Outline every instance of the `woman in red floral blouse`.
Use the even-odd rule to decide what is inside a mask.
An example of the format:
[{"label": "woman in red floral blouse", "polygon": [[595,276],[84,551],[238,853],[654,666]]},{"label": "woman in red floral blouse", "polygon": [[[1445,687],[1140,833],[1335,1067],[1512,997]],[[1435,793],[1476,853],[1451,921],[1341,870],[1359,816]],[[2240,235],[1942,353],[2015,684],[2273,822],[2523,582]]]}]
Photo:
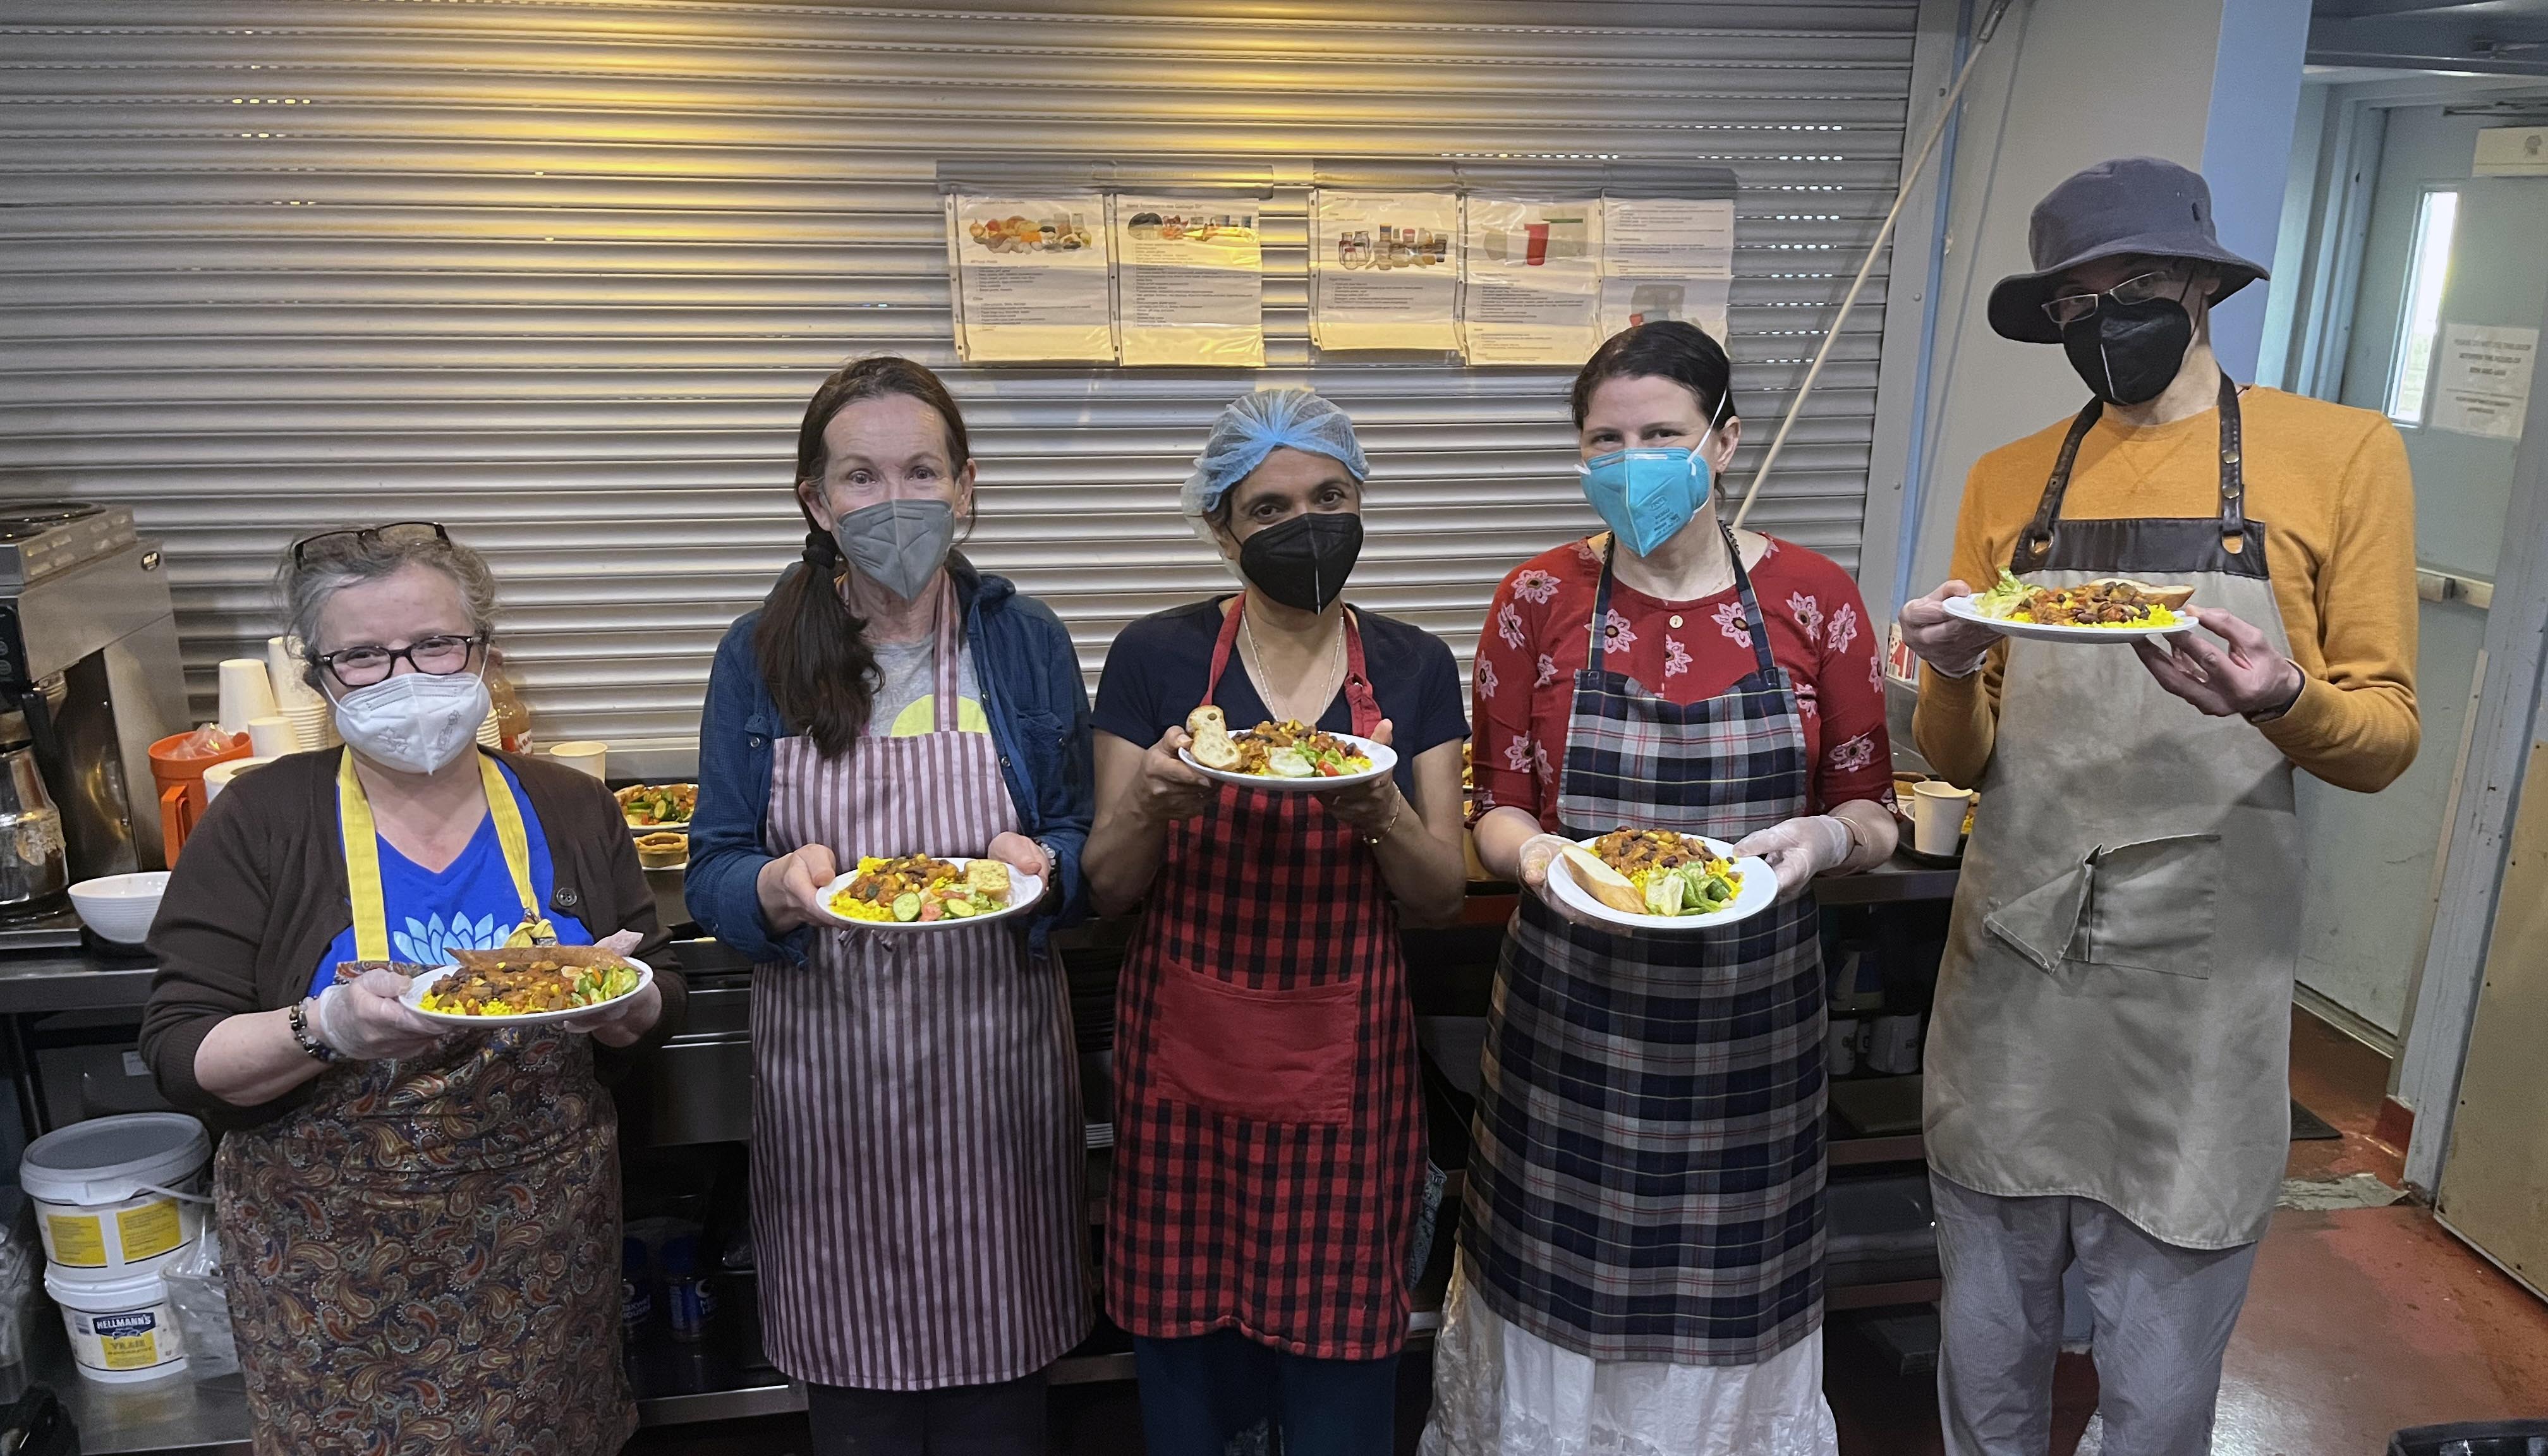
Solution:
[{"label": "woman in red floral blouse", "polygon": [[[1677,1456],[1837,1456],[1836,1429],[1820,1389],[1825,1000],[1813,877],[1880,864],[1895,846],[1876,632],[1849,576],[1813,551],[1720,524],[1711,486],[1739,442],[1725,353],[1688,323],[1656,322],[1615,335],[1587,363],[1573,393],[1587,498],[1611,530],[1544,553],[1510,575],[1496,595],[1474,664],[1476,846],[1487,867],[1525,886],[1493,985],[1456,1276],[1438,1336],[1426,1456],[1482,1456],[1516,1449],[1668,1451]],[[1623,827],[1705,835],[1769,860],[1777,901],[1733,924],[1650,935],[1584,921],[1549,896],[1550,861],[1568,843]]]}]

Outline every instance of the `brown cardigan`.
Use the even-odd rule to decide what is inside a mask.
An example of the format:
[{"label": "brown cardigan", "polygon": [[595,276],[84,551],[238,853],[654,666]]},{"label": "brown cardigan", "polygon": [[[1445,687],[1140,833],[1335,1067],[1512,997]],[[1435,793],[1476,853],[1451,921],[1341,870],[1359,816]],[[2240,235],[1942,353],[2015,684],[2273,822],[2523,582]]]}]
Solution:
[{"label": "brown cardigan", "polygon": [[[340,750],[290,755],[229,783],[189,838],[146,942],[159,964],[143,1015],[139,1047],[165,1097],[220,1129],[242,1128],[270,1121],[303,1102],[309,1084],[260,1107],[240,1108],[205,1091],[195,1078],[197,1051],[216,1024],[231,1016],[283,1008],[305,997],[318,958],[351,922],[335,781]],[[555,882],[550,909],[575,916],[597,938],[623,928],[641,933],[640,956],[668,940],[617,803],[596,779],[552,761],[501,755],[521,783],[551,851]],[[663,1044],[682,1021],[686,991],[682,976],[658,967],[664,1015],[643,1041],[621,1051],[595,1044],[596,1069],[606,1078],[625,1069],[625,1058]]]}]

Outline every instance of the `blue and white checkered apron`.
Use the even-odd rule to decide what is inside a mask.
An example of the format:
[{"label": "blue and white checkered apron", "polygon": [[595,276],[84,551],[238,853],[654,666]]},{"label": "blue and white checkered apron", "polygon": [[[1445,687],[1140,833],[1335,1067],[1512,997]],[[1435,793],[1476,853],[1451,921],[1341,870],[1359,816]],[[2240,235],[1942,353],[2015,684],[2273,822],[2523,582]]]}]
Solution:
[{"label": "blue and white checkered apron", "polygon": [[[1467,1276],[1497,1315],[1550,1342],[1594,1358],[1736,1367],[1766,1361],[1819,1327],[1821,1312],[1825,988],[1811,894],[1716,931],[1669,935],[1615,934],[1567,921],[1526,893],[1506,939],[1491,1006],[1461,1241]],[[1593,611],[1592,653],[1576,681],[1560,787],[1561,832],[1576,840],[1621,827],[1674,829],[1730,841],[1808,811],[1809,764],[1795,692],[1771,653],[1763,614],[1730,534],[1726,538],[1758,670],[1715,698],[1678,705],[1607,670],[1604,636],[1612,579],[1606,556]]]}]

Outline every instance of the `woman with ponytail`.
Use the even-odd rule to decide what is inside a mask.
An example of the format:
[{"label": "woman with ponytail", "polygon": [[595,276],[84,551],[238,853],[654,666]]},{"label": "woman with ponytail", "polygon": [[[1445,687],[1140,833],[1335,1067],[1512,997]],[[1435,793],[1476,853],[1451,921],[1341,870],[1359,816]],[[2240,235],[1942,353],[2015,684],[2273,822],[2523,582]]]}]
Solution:
[{"label": "woman with ponytail", "polygon": [[[700,924],[755,961],[752,1033],[756,1063],[753,1224],[766,1348],[776,1366],[805,1383],[817,1453],[1042,1452],[1045,1442],[1044,1371],[1089,1328],[1081,1259],[1083,1130],[1066,989],[1045,947],[1050,929],[1080,901],[1080,852],[1092,819],[1091,730],[1084,684],[1068,633],[1049,609],[951,550],[974,511],[974,468],[958,407],[929,369],[889,356],[846,366],[816,392],[800,427],[795,493],[808,526],[804,557],[719,646],[704,711],[686,900]],[[846,928],[819,903],[822,889],[861,856],[994,858],[1042,880],[1046,898],[1032,915],[914,934]]]}]

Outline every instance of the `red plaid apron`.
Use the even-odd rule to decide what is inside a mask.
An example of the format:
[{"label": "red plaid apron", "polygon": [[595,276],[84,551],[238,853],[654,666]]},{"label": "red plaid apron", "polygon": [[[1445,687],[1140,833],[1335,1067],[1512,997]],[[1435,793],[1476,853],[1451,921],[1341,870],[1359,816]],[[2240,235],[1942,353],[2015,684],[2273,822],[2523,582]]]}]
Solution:
[{"label": "red plaid apron", "polygon": [[[903,1391],[1013,1380],[1047,1366],[1086,1332],[1079,1244],[1084,1137],[1067,996],[1057,965],[1026,954],[1022,920],[923,933],[818,929],[806,963],[756,966],[751,1014],[756,1075],[752,1208],[766,1349],[788,1375],[818,1384]],[[765,838],[772,854],[822,842],[849,864],[857,855],[978,856],[994,836],[1019,827],[990,736],[957,731],[958,608],[951,589],[940,606],[934,732],[898,738],[862,737],[847,756],[826,759],[803,735],[777,741]]]},{"label": "red plaid apron", "polygon": [[[1376,859],[1358,834],[1309,795],[1224,787],[1206,814],[1173,826],[1144,918],[1122,973],[1118,1042],[1119,1101],[1106,1292],[1114,1318],[1136,1335],[1188,1337],[1227,1327],[1292,1354],[1369,1360],[1396,1353],[1407,1336],[1405,1266],[1422,1185],[1415,1044],[1396,920]],[[1370,735],[1382,716],[1367,678],[1359,629],[1348,614],[1346,693],[1356,734]],[[1228,667],[1244,599],[1229,609],[1212,659],[1204,704]]]}]

